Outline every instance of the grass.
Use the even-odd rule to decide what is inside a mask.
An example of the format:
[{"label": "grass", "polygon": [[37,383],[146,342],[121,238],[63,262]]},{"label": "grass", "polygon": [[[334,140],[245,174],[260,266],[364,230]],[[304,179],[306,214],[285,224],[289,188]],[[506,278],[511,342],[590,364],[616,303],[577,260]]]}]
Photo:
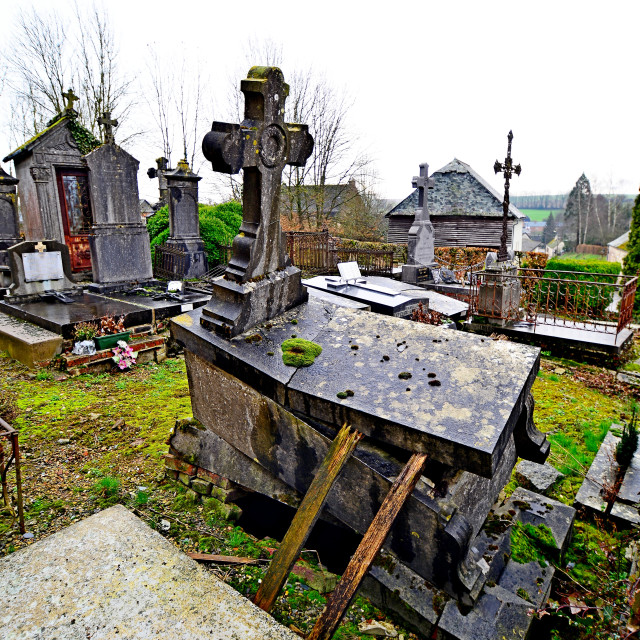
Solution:
[{"label": "grass", "polygon": [[562,210],[554,210],[532,209],[519,209],[521,213],[530,218],[531,221],[546,221],[552,212],[555,218],[557,218],[558,214],[562,213]]},{"label": "grass", "polygon": [[560,258],[563,259],[579,260],[587,262],[607,262],[606,254],[605,256],[593,254],[587,254],[581,253],[569,252],[561,255]]}]

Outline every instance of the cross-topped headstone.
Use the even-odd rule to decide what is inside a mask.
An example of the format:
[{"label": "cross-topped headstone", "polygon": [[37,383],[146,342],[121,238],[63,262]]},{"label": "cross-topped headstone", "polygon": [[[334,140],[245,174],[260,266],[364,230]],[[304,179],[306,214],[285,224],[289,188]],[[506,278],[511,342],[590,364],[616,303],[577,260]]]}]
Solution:
[{"label": "cross-topped headstone", "polygon": [[80,99],[75,95],[72,89],[68,89],[68,91],[61,96],[68,101],[64,109],[72,111],[74,110],[73,104]]},{"label": "cross-topped headstone", "polygon": [[106,144],[114,144],[115,142],[113,131],[113,127],[118,126],[118,121],[115,119],[111,119],[111,111],[104,111],[102,117],[98,119],[99,124],[104,127],[104,136]]},{"label": "cross-topped headstone", "polygon": [[508,135],[508,152],[503,164],[498,159],[494,164],[494,172],[496,174],[502,171],[505,179],[505,185],[503,205],[503,225],[501,239],[500,249],[498,253],[498,262],[505,262],[510,258],[507,250],[508,218],[509,205],[510,203],[509,196],[510,180],[513,174],[520,175],[521,171],[521,164],[514,166],[511,157],[511,148],[513,136],[511,129]]},{"label": "cross-topped headstone", "polygon": [[245,98],[245,116],[241,125],[215,122],[203,141],[203,154],[211,162],[214,171],[232,174],[244,169],[243,220],[239,235],[233,240],[233,253],[224,278],[240,283],[283,269],[285,265],[285,244],[279,222],[279,197],[282,172],[286,164],[303,167],[313,148],[313,140],[306,125],[285,123],[283,119],[285,103],[289,90],[281,70],[275,67],[252,67],[240,86]]},{"label": "cross-topped headstone", "polygon": [[38,242],[34,247],[39,253],[42,253],[46,251],[46,247],[42,242]]},{"label": "cross-topped headstone", "polygon": [[432,177],[428,177],[428,163],[423,163],[419,165],[420,169],[420,176],[414,176],[412,180],[412,185],[414,188],[418,188],[418,211],[416,211],[416,218],[419,214],[423,218],[427,215],[428,217],[428,210],[425,204],[425,189],[433,189],[435,185],[435,181]]}]

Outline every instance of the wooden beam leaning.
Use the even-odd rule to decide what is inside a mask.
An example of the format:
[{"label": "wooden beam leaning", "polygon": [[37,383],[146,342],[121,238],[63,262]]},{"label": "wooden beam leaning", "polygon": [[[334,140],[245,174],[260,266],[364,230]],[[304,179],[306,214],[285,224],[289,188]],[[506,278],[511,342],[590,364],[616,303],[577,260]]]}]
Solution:
[{"label": "wooden beam leaning", "polygon": [[427,459],[427,454],[413,454],[401,473],[396,479],[348,565],[340,581],[330,596],[324,609],[307,640],[330,640],[361,583],[373,560],[382,546],[396,517],[406,500],[411,494],[421,474]]},{"label": "wooden beam leaning", "polygon": [[335,438],[303,499],[281,544],[276,552],[254,599],[254,603],[265,611],[270,611],[313,527],[319,516],[328,494],[341,470],[351,455],[362,436],[360,432],[353,430],[345,424]]}]

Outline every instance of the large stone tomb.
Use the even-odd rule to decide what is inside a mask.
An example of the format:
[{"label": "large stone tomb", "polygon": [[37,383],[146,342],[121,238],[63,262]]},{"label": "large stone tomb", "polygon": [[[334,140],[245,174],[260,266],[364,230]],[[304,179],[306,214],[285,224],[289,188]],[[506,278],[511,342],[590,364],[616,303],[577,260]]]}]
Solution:
[{"label": "large stone tomb", "polygon": [[105,510],[0,560],[0,582],[3,586],[3,599],[0,611],[0,637],[13,639],[104,640],[111,638],[126,640],[141,640],[145,638],[170,638],[174,640],[191,640],[204,637],[219,640],[294,640],[299,638],[229,586],[204,569],[123,507],[119,505]]},{"label": "large stone tomb", "polygon": [[108,142],[84,157],[89,170],[90,184],[94,218],[90,239],[91,256],[93,267],[93,291],[99,291],[126,286],[132,283],[143,283],[151,281],[153,277],[148,230],[140,215],[137,176],[139,161],[115,144]]},{"label": "large stone tomb", "polygon": [[[305,493],[338,428],[346,422],[366,435],[330,493],[325,510],[359,533],[364,533],[410,452],[429,452],[430,460],[425,476],[393,526],[387,545],[402,563],[433,584],[459,597],[473,598],[485,577],[469,546],[510,475],[517,456],[543,462],[550,446],[533,425],[531,390],[539,365],[538,349],[484,338],[386,316],[334,306],[321,300],[314,299],[231,340],[215,334],[200,324],[201,310],[173,318],[172,334],[185,348],[193,412],[205,429],[178,430],[171,441],[172,453],[216,474],[235,474],[234,481],[260,492],[255,466],[296,491]],[[283,364],[280,343],[293,335],[319,343],[323,350],[311,367],[296,369]]]},{"label": "large stone tomb", "polygon": [[7,250],[10,247],[20,242],[20,228],[17,201],[17,185],[19,180],[7,174],[0,166],[0,288],[8,286],[10,275],[9,260]]}]

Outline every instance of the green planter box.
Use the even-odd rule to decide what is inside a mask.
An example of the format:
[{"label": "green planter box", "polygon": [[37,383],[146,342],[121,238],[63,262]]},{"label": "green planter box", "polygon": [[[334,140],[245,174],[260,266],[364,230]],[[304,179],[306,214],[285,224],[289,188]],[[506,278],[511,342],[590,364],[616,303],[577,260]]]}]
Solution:
[{"label": "green planter box", "polygon": [[102,350],[115,347],[118,341],[124,341],[128,343],[131,331],[127,331],[125,332],[97,337],[94,337],[94,341],[96,346],[96,350]]}]

